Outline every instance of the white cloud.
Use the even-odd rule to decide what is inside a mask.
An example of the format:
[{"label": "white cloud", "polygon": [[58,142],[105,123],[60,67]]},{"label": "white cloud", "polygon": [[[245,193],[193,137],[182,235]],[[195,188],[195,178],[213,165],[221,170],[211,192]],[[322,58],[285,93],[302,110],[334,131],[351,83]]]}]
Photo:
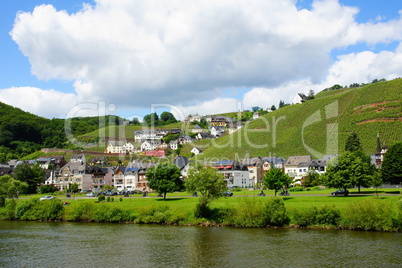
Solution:
[{"label": "white cloud", "polygon": [[64,118],[70,109],[77,104],[77,99],[76,95],[69,93],[63,93],[52,89],[50,90],[44,90],[32,87],[12,87],[14,88],[0,89],[0,101],[7,104],[35,114],[43,117],[52,118]]},{"label": "white cloud", "polygon": [[[375,75],[388,72],[400,77],[399,52],[386,52],[377,54],[366,52],[341,56],[331,67],[330,54],[333,49],[365,42],[372,44],[402,40],[402,20],[370,22],[366,24],[359,24],[354,20],[359,9],[340,5],[337,0],[313,1],[312,10],[297,10],[295,1],[259,0],[250,2],[227,0],[170,1],[142,0],[132,1],[96,0],[96,6],[84,5],[82,10],[74,14],[58,11],[51,5],[37,6],[32,13],[18,13],[11,35],[24,55],[28,57],[32,67],[32,73],[41,79],[60,79],[72,81],[79,102],[105,101],[127,108],[138,109],[148,107],[153,103],[168,103],[194,111],[197,107],[199,113],[208,113],[232,110],[232,99],[222,97],[219,89],[244,87],[253,89],[244,96],[243,106],[275,106],[281,99],[291,101],[295,93],[329,83],[343,84],[347,81],[360,82],[367,71]],[[352,69],[349,64],[368,63],[368,68]],[[32,94],[39,94],[43,91],[34,90]],[[378,71],[374,70],[374,64],[378,65]],[[394,62],[390,66],[386,61]]]}]

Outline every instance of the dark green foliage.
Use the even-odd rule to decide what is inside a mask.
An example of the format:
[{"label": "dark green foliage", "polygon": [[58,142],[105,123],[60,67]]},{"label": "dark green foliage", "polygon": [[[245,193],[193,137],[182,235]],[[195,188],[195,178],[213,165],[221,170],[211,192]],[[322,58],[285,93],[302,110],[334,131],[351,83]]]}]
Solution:
[{"label": "dark green foliage", "polygon": [[18,200],[14,199],[10,199],[6,201],[5,209],[1,212],[1,217],[5,220],[14,220],[16,219],[15,215],[16,211],[16,208]]},{"label": "dark green foliage", "polygon": [[345,189],[349,188],[353,186],[358,186],[360,192],[360,186],[366,187],[371,184],[372,177],[375,171],[375,167],[370,163],[370,158],[365,156],[359,151],[353,153],[348,151],[346,151],[336,158],[328,167],[326,173],[322,175],[322,181],[325,186],[335,188],[341,189]]},{"label": "dark green foliage", "polygon": [[270,189],[274,189],[275,191],[275,197],[276,195],[278,190],[282,189],[283,187],[287,187],[290,181],[290,179],[288,175],[284,173],[281,169],[277,168],[273,168],[266,172],[263,179],[264,186]]},{"label": "dark green foliage", "polygon": [[384,160],[382,164],[381,172],[384,182],[387,182],[393,184],[400,184],[402,181],[402,142],[398,142],[391,146],[389,148],[384,156]]},{"label": "dark green foliage", "polygon": [[297,192],[306,190],[302,187],[296,186],[297,187],[293,187],[288,190],[291,192]]},{"label": "dark green foliage", "polygon": [[166,124],[177,123],[177,121],[173,114],[169,112],[166,112],[166,111],[162,113],[160,117],[161,121],[165,123]]},{"label": "dark green foliage", "polygon": [[236,227],[256,227],[277,226],[279,227],[287,225],[289,222],[289,218],[287,214],[286,208],[282,198],[272,197],[264,200],[258,199],[251,199],[246,197],[241,200],[241,202],[234,208],[226,219],[227,223]]},{"label": "dark green foliage", "polygon": [[80,203],[68,216],[68,220],[82,222],[87,222],[92,221],[92,216],[94,209],[94,204],[90,203]]},{"label": "dark green foliage", "polygon": [[323,225],[328,225],[337,226],[339,223],[341,217],[340,210],[335,207],[334,205],[330,206],[326,205],[318,209],[314,206],[307,209],[294,209],[292,212],[293,219],[293,223],[300,226],[300,227],[304,227],[313,226],[318,224]]},{"label": "dark green foliage", "polygon": [[345,146],[345,151],[353,152],[360,151],[362,150],[362,146],[359,138],[357,134],[353,131],[348,137]]},{"label": "dark green foliage", "polygon": [[58,188],[53,185],[42,185],[38,187],[38,192],[42,194],[50,193],[54,193],[54,192],[58,191]]},{"label": "dark green foliage", "polygon": [[105,195],[99,195],[98,198],[98,202],[101,202],[105,200],[105,198],[106,200]]},{"label": "dark green foliage", "polygon": [[179,168],[175,165],[167,162],[165,163],[161,163],[154,167],[148,170],[146,176],[148,180],[148,184],[151,189],[156,190],[159,194],[163,194],[165,200],[167,193],[171,193],[175,191],[180,191],[183,187],[183,183],[180,178],[181,174]]},{"label": "dark green foliage", "polygon": [[26,163],[18,165],[17,165],[14,171],[13,177],[17,180],[24,182],[28,184],[28,190],[27,192],[31,194],[36,193],[38,185],[43,182],[45,173],[43,169],[37,165],[32,165],[32,166]]},{"label": "dark green foliage", "polygon": [[93,220],[96,222],[111,223],[116,223],[129,222],[133,220],[133,217],[131,216],[129,211],[114,207],[111,207],[104,204],[101,205],[96,207],[92,214]]},{"label": "dark green foliage", "polygon": [[393,204],[389,202],[382,200],[372,198],[374,199],[367,199],[350,204],[346,209],[343,215],[344,221],[344,225],[349,228],[358,230],[383,231],[394,231],[397,227],[397,221],[394,219],[395,215]]},{"label": "dark green foliage", "polygon": [[0,195],[0,207],[4,207],[6,204],[6,200],[4,195]]},{"label": "dark green foliage", "polygon": [[62,219],[62,216],[64,212],[64,207],[62,201],[57,199],[41,201],[35,198],[31,198],[30,200],[21,200],[17,203],[15,211],[15,218],[21,220],[58,220]]},{"label": "dark green foliage", "polygon": [[156,223],[161,224],[169,222],[169,220],[171,216],[171,211],[170,211],[168,206],[164,205],[159,206],[145,207],[139,210],[137,216],[135,220],[135,223]]}]

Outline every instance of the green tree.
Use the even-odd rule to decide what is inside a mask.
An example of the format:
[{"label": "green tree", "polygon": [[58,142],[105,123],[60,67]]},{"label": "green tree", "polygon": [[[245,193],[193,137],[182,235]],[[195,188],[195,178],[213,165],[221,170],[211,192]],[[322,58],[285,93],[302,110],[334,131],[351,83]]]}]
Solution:
[{"label": "green tree", "polygon": [[145,115],[143,119],[143,120],[146,124],[146,125],[150,127],[155,126],[157,126],[159,122],[159,118],[157,114],[158,113],[152,113],[148,115]]},{"label": "green tree", "polygon": [[31,194],[36,193],[37,188],[42,181],[43,181],[45,172],[39,165],[34,165],[30,166],[29,164],[25,163],[16,166],[14,172],[13,176],[15,179],[28,184],[28,193]]},{"label": "green tree", "polygon": [[376,195],[378,198],[378,187],[379,187],[383,185],[383,180],[380,172],[376,171],[371,178],[371,186],[375,188],[376,190]]},{"label": "green tree", "polygon": [[185,187],[188,193],[193,193],[195,192],[200,193],[199,203],[201,211],[205,211],[208,205],[212,200],[220,197],[226,188],[226,183],[225,183],[223,174],[217,173],[215,169],[210,167],[206,167],[202,165],[198,165],[195,167],[191,167],[188,174],[189,174],[185,181]]},{"label": "green tree", "polygon": [[0,196],[2,196],[6,198],[18,198],[18,194],[20,193],[24,193],[26,192],[28,188],[28,184],[15,179],[8,175],[3,175],[5,176],[0,176]]},{"label": "green tree", "polygon": [[362,146],[359,138],[357,134],[353,131],[348,137],[345,146],[345,151],[353,152],[360,151],[362,150]]},{"label": "green tree", "polygon": [[320,177],[319,173],[318,173],[313,170],[309,170],[307,174],[304,178],[304,186],[307,187],[311,187],[320,185]]},{"label": "green tree", "polygon": [[307,96],[307,99],[310,100],[314,99],[315,98],[315,94],[313,90],[309,90],[309,92]]},{"label": "green tree", "polygon": [[177,123],[177,121],[173,114],[169,112],[166,112],[166,111],[161,114],[160,119],[164,122],[168,124],[175,123]]},{"label": "green tree", "polygon": [[70,185],[69,190],[71,193],[78,193],[79,189],[79,187],[77,183],[74,183]]},{"label": "green tree", "polygon": [[272,105],[271,108],[272,111],[275,111],[276,109],[275,105]]},{"label": "green tree", "polygon": [[402,181],[402,142],[398,142],[392,145],[391,145],[387,151],[384,156],[384,160],[382,164],[381,171],[382,177],[384,182],[390,183],[393,184],[400,184]]},{"label": "green tree", "polygon": [[358,186],[360,191],[360,186],[368,187],[374,173],[375,169],[368,159],[369,157],[362,156],[362,153],[358,152],[353,153],[348,151],[345,151],[331,163],[328,167],[326,173],[322,177],[323,184],[328,187],[330,187],[347,190],[347,188],[350,188],[354,186]]},{"label": "green tree", "polygon": [[275,191],[275,196],[277,195],[277,191],[283,188],[283,187],[287,187],[291,179],[288,175],[284,173],[281,169],[277,168],[273,168],[266,172],[263,179],[263,181],[265,186],[270,189],[274,189]]},{"label": "green tree", "polygon": [[164,200],[166,199],[166,194],[181,190],[184,182],[180,178],[181,174],[179,169],[176,165],[169,163],[161,163],[154,167],[148,170],[146,176],[148,181],[148,185],[151,189],[156,190],[159,194],[163,194]]}]

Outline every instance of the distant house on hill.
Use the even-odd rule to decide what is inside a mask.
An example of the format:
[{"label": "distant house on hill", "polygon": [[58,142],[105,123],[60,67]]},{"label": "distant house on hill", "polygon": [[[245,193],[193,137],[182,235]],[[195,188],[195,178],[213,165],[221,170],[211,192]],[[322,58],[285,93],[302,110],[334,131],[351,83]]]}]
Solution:
[{"label": "distant house on hill", "polygon": [[299,104],[307,100],[308,99],[306,95],[302,93],[297,93],[295,97],[294,98],[292,103],[295,104]]},{"label": "distant house on hill", "polygon": [[195,155],[197,155],[201,153],[202,151],[202,149],[197,147],[195,147],[191,150],[191,154],[192,153]]}]

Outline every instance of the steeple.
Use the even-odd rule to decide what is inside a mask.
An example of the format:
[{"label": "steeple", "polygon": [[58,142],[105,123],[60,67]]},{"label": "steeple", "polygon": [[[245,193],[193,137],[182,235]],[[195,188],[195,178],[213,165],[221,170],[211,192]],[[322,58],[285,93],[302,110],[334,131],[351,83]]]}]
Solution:
[{"label": "steeple", "polygon": [[381,154],[381,146],[379,132],[377,132],[377,144],[376,148],[377,146],[376,153],[377,154]]}]

